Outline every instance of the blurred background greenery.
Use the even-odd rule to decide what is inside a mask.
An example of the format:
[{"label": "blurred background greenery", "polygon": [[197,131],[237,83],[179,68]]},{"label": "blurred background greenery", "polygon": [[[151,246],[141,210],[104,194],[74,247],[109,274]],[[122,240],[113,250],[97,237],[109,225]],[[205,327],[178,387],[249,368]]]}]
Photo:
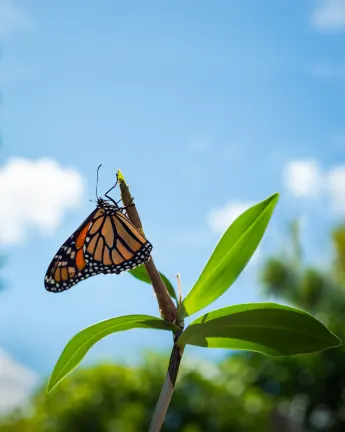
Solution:
[{"label": "blurred background greenery", "polygon": [[[323,431],[345,431],[345,348],[338,348],[316,354],[277,359],[253,353],[242,352],[232,353],[219,364],[195,363],[187,360],[182,363],[181,371],[171,405],[163,428],[165,432],[181,431],[185,432],[266,431],[292,432]],[[6,432],[77,432],[146,431],[163,379],[168,359],[158,354],[147,353],[139,366],[134,367],[115,364],[102,364],[87,368],[80,368],[69,377],[48,397],[43,386],[33,397],[29,405],[2,418],[0,424],[0,430]],[[291,224],[291,242],[284,253],[267,260],[259,274],[260,282],[265,297],[300,307],[314,314],[331,328],[330,329],[344,340],[345,282],[345,225],[337,227],[332,233],[333,257],[327,267],[304,265],[302,248],[299,239],[299,226],[297,221]]]}]

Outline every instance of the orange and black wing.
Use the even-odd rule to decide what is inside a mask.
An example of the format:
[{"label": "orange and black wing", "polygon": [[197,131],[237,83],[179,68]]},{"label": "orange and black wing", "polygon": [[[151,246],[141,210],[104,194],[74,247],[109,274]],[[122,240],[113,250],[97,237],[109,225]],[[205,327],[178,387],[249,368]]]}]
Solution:
[{"label": "orange and black wing", "polygon": [[85,259],[90,267],[92,274],[96,273],[120,273],[131,269],[149,260],[152,247],[151,243],[141,234],[121,211],[114,208],[112,212],[107,212],[101,217],[94,217],[89,229],[86,239],[85,250]]},{"label": "orange and black wing", "polygon": [[45,286],[48,291],[55,292],[60,292],[68,289],[82,280],[101,273],[105,274],[118,273],[129,270],[149,260],[152,246],[148,241],[119,210],[108,205],[106,208],[98,207],[90,215],[61,247],[50,264],[45,277]]},{"label": "orange and black wing", "polygon": [[51,292],[60,292],[68,289],[82,280],[90,276],[91,276],[89,267],[85,258],[84,250],[85,240],[87,236],[90,225],[95,217],[100,213],[100,209],[95,209],[89,216],[80,226],[66,241],[61,247],[55,256],[48,268],[44,281],[46,289]]}]

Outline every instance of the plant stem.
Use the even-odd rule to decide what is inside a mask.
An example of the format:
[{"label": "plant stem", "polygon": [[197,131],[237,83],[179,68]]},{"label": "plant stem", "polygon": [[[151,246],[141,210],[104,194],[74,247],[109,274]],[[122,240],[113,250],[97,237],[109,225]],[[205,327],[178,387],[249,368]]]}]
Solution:
[{"label": "plant stem", "polygon": [[[176,322],[177,310],[158,271],[151,256],[150,260],[144,264],[149,276],[158,302],[160,313],[162,318],[170,322]],[[117,173],[121,194],[121,196],[124,206],[129,206],[126,210],[130,220],[139,231],[144,234],[141,221],[135,205],[132,205],[133,199],[130,193],[129,188],[124,179],[122,172],[119,170]]]},{"label": "plant stem", "polygon": [[152,417],[148,432],[158,432],[160,431],[166,415],[167,410],[169,406],[174,389],[175,384],[183,352],[179,348],[177,345],[174,345],[170,358],[168,370],[166,374],[165,380],[161,390],[159,398],[156,405],[155,410]]},{"label": "plant stem", "polygon": [[[177,323],[182,329],[174,334],[174,345],[171,354],[168,369],[165,380],[150,423],[149,432],[160,432],[173,392],[183,352],[175,343],[182,332],[183,322]],[[170,322],[176,322],[177,314],[177,310],[157,269],[151,256],[150,260],[145,265],[146,269],[150,278],[157,300],[162,318]],[[117,175],[121,192],[121,196],[124,206],[130,206],[126,209],[129,218],[136,228],[144,234],[141,221],[137,210],[135,206],[131,206],[133,199],[129,191],[129,187],[126,183],[122,172],[118,170]]]}]

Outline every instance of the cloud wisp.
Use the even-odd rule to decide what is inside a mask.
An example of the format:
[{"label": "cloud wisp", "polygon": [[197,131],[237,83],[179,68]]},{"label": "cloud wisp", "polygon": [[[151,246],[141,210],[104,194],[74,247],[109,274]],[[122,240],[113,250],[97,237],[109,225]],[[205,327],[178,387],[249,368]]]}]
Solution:
[{"label": "cloud wisp", "polygon": [[283,181],[287,189],[292,192],[293,195],[299,197],[315,197],[320,193],[323,177],[320,165],[315,159],[307,159],[303,160],[293,160],[286,165],[283,170]]},{"label": "cloud wisp", "polygon": [[334,215],[345,215],[345,165],[337,165],[330,168],[328,170],[322,169],[321,165],[316,159],[305,159],[303,160],[293,160],[288,163],[283,170],[283,182],[285,187],[293,197],[309,199],[322,198],[326,198],[329,203],[331,211]]},{"label": "cloud wisp", "polygon": [[314,28],[320,31],[334,31],[345,30],[345,0],[318,0],[315,8],[312,12],[311,17],[311,23]]},{"label": "cloud wisp", "polygon": [[21,158],[11,158],[0,170],[0,202],[4,203],[0,216],[0,244],[20,244],[32,228],[49,233],[53,232],[61,222],[66,211],[77,208],[81,204],[84,188],[84,181],[82,177],[76,170],[63,167],[52,159],[41,159],[34,161]]},{"label": "cloud wisp", "polygon": [[14,35],[17,31],[28,31],[34,29],[34,22],[31,16],[27,13],[22,10],[17,6],[15,6],[13,0],[0,0],[0,41]]},{"label": "cloud wisp", "polygon": [[222,233],[229,227],[232,222],[246,210],[254,204],[254,202],[248,201],[241,201],[231,201],[221,207],[212,209],[209,212],[207,216],[207,221],[209,226],[213,232],[218,233]]},{"label": "cloud wisp", "polygon": [[19,408],[27,403],[32,392],[35,388],[38,382],[38,376],[32,371],[12,358],[8,353],[1,349],[0,350],[0,413],[4,414],[16,408]]}]

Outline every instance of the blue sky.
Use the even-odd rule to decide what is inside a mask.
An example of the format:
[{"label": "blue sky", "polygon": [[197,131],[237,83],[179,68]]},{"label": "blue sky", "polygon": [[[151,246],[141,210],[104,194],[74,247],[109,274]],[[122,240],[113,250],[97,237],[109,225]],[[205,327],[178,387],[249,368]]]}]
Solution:
[{"label": "blue sky", "polygon": [[[97,277],[81,283],[66,293],[54,295],[45,291],[43,284],[45,271],[57,249],[94,207],[96,167],[101,163],[99,191],[107,191],[114,181],[116,170],[121,169],[130,185],[143,221],[146,234],[154,246],[153,255],[159,269],[172,279],[180,271],[184,292],[188,291],[200,272],[222,231],[239,211],[277,191],[283,195],[257,257],[235,284],[212,308],[260,299],[257,272],[264,257],[285,247],[288,220],[295,216],[303,217],[303,238],[307,259],[324,264],[331,250],[326,238],[332,224],[342,219],[345,212],[345,134],[344,107],[345,59],[344,54],[345,0],[275,1],[238,0],[213,2],[207,1],[102,1],[96,5],[92,2],[0,0],[1,73],[0,80],[2,98],[0,124],[2,138],[0,174],[0,194],[6,210],[0,222],[8,227],[0,231],[1,248],[7,259],[3,274],[7,284],[0,297],[0,346],[16,360],[42,377],[48,375],[66,342],[80,329],[97,321],[117,315],[137,313],[157,314],[157,306],[151,289],[126,275]],[[137,360],[144,346],[169,350],[171,342],[167,334],[138,331],[107,338],[87,356],[89,362],[105,359]],[[190,354],[208,358],[207,350],[196,350]]]}]

